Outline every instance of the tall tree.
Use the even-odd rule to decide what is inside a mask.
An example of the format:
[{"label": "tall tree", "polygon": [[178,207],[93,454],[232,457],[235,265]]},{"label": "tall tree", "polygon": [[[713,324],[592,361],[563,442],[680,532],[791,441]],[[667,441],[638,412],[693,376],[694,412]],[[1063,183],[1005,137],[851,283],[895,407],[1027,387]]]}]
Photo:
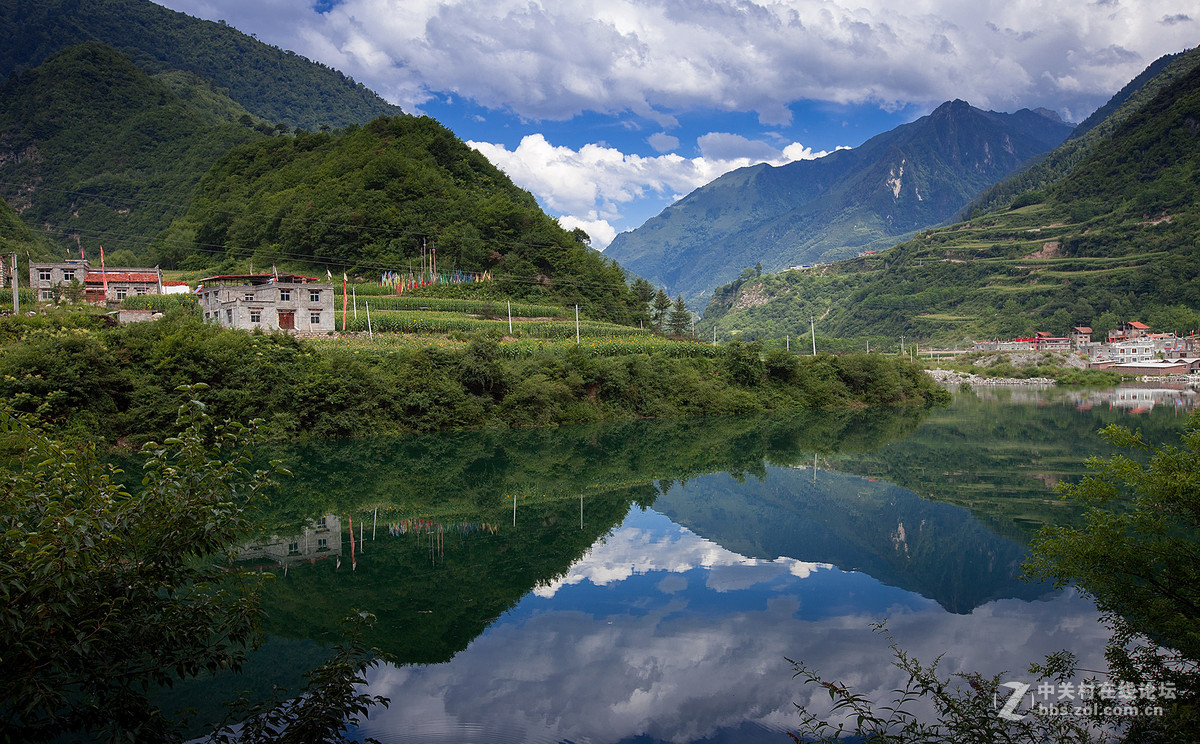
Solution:
[{"label": "tall tree", "polygon": [[667,319],[667,314],[671,307],[671,301],[664,288],[660,288],[654,299],[652,309],[652,317],[659,331],[661,332]]},{"label": "tall tree", "polygon": [[688,334],[692,323],[692,316],[685,303],[681,294],[679,294],[671,308],[667,322],[669,331],[673,335],[680,336]]}]

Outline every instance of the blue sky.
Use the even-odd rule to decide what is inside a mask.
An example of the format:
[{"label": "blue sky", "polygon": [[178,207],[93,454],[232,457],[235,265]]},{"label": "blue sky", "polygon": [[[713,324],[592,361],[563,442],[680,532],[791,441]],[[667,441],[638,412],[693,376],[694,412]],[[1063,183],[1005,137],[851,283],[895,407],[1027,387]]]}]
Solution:
[{"label": "blue sky", "polygon": [[339,69],[407,111],[433,116],[491,159],[568,228],[583,227],[601,249],[620,231],[634,229],[678,198],[734,168],[765,162],[777,165],[859,145],[870,137],[920,117],[944,101],[959,98],[986,110],[1047,107],[1069,121],[1080,121],[1157,57],[1194,46],[1200,34],[1200,16],[1192,0],[914,0],[901,4],[886,0],[156,0],[165,6],[208,20],[223,20],[247,34]]}]

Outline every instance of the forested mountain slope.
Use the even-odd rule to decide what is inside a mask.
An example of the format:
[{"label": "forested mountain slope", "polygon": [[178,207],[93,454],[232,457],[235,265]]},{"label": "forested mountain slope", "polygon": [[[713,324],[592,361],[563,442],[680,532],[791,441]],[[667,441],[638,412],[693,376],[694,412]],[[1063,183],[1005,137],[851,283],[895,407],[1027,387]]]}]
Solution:
[{"label": "forested mountain slope", "polygon": [[1058,145],[1070,133],[1070,125],[1027,110],[1009,114],[980,111],[961,101],[951,101],[917,121],[876,136],[856,149],[838,151],[822,158],[774,167],[764,164],[736,170],[689,194],[634,231],[619,235],[605,252],[630,270],[687,297],[705,296],[715,285],[734,279],[743,269],[761,263],[763,270],[774,271],[794,265],[852,257],[864,249],[888,247],[901,237],[952,218],[983,189],[1012,172],[1028,160]]},{"label": "forested mountain slope", "polygon": [[128,260],[150,260],[146,242],[185,209],[193,189],[215,160],[234,146],[267,136],[253,127],[245,111],[189,74],[178,73],[154,79],[119,52],[96,41],[62,51],[37,67],[11,77],[0,86],[0,194],[21,216],[24,222],[67,248],[83,245],[95,251],[102,243],[108,251],[130,249]]},{"label": "forested mountain slope", "polygon": [[86,41],[98,41],[120,50],[149,74],[186,70],[208,81],[255,116],[288,126],[315,130],[324,125],[334,128],[365,122],[380,115],[397,115],[401,110],[334,69],[264,43],[225,24],[201,20],[162,7],[146,0],[0,0],[0,78],[38,65],[57,52]]},{"label": "forested mountain slope", "polygon": [[899,336],[950,343],[983,337],[1028,336],[1038,329],[1064,335],[1074,324],[1090,325],[1099,334],[1125,320],[1140,319],[1160,331],[1187,331],[1200,325],[1200,127],[1200,65],[1173,79],[1141,107],[1126,111],[1122,121],[1069,174],[1045,190],[1026,194],[1013,202],[1014,208],[993,211],[947,228],[929,231],[880,255],[849,260],[817,271],[794,271],[767,277],[743,279],[718,290],[699,328],[762,338],[801,334],[815,316],[819,335],[897,340]]},{"label": "forested mountain slope", "polygon": [[409,116],[378,118],[365,126],[332,133],[307,133],[267,139],[232,151],[205,176],[189,209],[155,245],[162,266],[204,266],[222,258],[253,258],[258,267],[285,260],[370,275],[390,271],[420,273],[423,255],[435,250],[438,271],[492,272],[497,284],[516,296],[544,298],[581,306],[593,317],[632,323],[635,303],[621,269],[542,212],[532,195],[516,187],[501,171],[433,119]]},{"label": "forested mountain slope", "polygon": [[1200,48],[1164,56],[1154,62],[1110,99],[1107,103],[1080,123],[1064,143],[1043,158],[1039,158],[1010,177],[985,190],[966,210],[968,216],[977,216],[992,210],[1011,206],[1016,198],[1029,192],[1047,188],[1063,178],[1103,141],[1109,138],[1118,126],[1182,75],[1186,75],[1200,61]]}]

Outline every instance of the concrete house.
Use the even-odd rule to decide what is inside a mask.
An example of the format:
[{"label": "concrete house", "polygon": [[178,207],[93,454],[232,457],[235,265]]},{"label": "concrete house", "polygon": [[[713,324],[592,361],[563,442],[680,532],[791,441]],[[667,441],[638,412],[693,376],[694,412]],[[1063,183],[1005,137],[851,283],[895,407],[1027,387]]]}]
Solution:
[{"label": "concrete house", "polygon": [[335,290],[331,283],[319,283],[317,278],[291,274],[245,274],[212,276],[201,280],[197,291],[201,311],[205,321],[245,330],[260,328],[266,331],[281,330],[305,333],[323,333],[335,330]]},{"label": "concrete house", "polygon": [[102,269],[93,266],[85,259],[71,260],[53,263],[31,263],[29,271],[30,284],[40,301],[53,301],[62,292],[62,288],[76,281],[83,287],[85,300],[89,302],[120,301],[129,296],[153,294],[161,294],[163,289],[162,274],[159,268],[114,267]]},{"label": "concrete house", "polygon": [[85,260],[80,259],[54,263],[30,263],[29,272],[29,285],[35,292],[38,299],[42,301],[54,301],[57,292],[61,292],[60,287],[71,284],[73,280],[77,281],[82,285],[87,274],[90,270],[90,264]]}]

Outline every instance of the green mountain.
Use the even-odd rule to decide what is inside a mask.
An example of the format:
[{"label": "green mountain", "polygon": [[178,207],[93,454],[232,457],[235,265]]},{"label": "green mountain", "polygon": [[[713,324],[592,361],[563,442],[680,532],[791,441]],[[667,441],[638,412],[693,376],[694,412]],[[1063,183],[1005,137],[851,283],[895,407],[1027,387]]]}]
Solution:
[{"label": "green mountain", "polygon": [[817,160],[793,162],[779,167],[762,164],[726,174],[674,204],[636,230],[618,235],[605,253],[631,271],[688,298],[707,295],[718,284],[735,279],[743,269],[759,264],[768,271],[850,257],[864,250],[888,247],[901,237],[951,219],[976,195],[1029,160],[1061,143],[1072,129],[1059,120],[1026,110],[1010,114],[980,111],[961,101],[951,101],[917,121],[872,138],[858,148],[838,151]]},{"label": "green mountain", "polygon": [[43,238],[35,233],[22,222],[20,218],[10,205],[0,199],[0,258],[6,257],[12,253],[17,253],[21,259],[25,259],[27,255],[37,258],[47,257],[52,255],[53,250]]},{"label": "green mountain", "polygon": [[176,71],[151,76],[118,51],[95,41],[60,51],[40,65],[9,78],[0,89],[0,193],[30,226],[57,240],[60,251],[84,249],[93,257],[102,244],[115,264],[142,264],[215,271],[227,259],[355,271],[373,277],[386,270],[420,269],[422,247],[436,248],[439,271],[493,271],[497,286],[509,294],[582,305],[593,317],[635,322],[635,302],[621,270],[541,211],[534,198],[445,128],[428,118],[401,115],[325,132],[287,131],[270,127],[193,73]]},{"label": "green mountain", "polygon": [[120,53],[96,41],[63,50],[35,68],[11,77],[0,88],[0,194],[21,216],[23,221],[72,248],[81,240],[94,252],[97,242],[112,251],[128,247],[133,255],[148,258],[145,247],[148,238],[165,228],[176,213],[182,212],[193,189],[215,160],[235,146],[263,138],[264,134],[238,121],[248,113],[188,73],[152,77]]},{"label": "green mountain", "polygon": [[1111,128],[1109,136],[1098,138],[1068,173],[1039,191],[1027,192],[1004,207],[949,227],[929,231],[886,252],[807,271],[792,271],[768,277],[746,277],[717,290],[697,330],[764,338],[803,334],[815,317],[819,336],[887,339],[894,345],[900,336],[951,344],[967,339],[1030,335],[1037,330],[1065,334],[1072,325],[1089,325],[1099,334],[1127,319],[1141,319],[1156,329],[1186,331],[1200,326],[1200,204],[1200,54],[1194,50],[1183,57],[1192,66],[1182,75],[1174,65],[1153,80],[1153,97],[1132,96],[1118,109],[1119,123],[1102,123],[1094,129]]},{"label": "green mountain", "polygon": [[1102,106],[1080,123],[1064,143],[1043,158],[1037,159],[1019,172],[988,189],[967,208],[966,213],[972,217],[997,209],[1011,206],[1016,198],[1031,191],[1045,188],[1063,178],[1103,141],[1108,139],[1119,125],[1179,77],[1184,75],[1196,65],[1200,51],[1194,50],[1163,56],[1150,65]]},{"label": "green mountain", "polygon": [[0,77],[33,68],[60,50],[88,41],[97,41],[123,52],[149,75],[183,70],[200,77],[254,115],[273,123],[315,130],[323,125],[338,128],[371,120],[379,115],[397,115],[402,111],[339,72],[294,53],[270,46],[221,22],[202,21],[143,0],[0,0]]},{"label": "green mountain", "polygon": [[431,118],[406,116],[379,119],[344,131],[271,138],[235,149],[215,164],[201,184],[188,211],[154,245],[161,266],[204,266],[213,263],[212,253],[235,259],[250,257],[261,267],[280,260],[352,269],[369,276],[388,270],[420,272],[423,250],[436,249],[437,271],[492,271],[496,281],[510,295],[550,299],[587,308],[589,316],[631,323],[636,303],[619,268],[541,211],[532,195],[518,188],[482,155]]}]

